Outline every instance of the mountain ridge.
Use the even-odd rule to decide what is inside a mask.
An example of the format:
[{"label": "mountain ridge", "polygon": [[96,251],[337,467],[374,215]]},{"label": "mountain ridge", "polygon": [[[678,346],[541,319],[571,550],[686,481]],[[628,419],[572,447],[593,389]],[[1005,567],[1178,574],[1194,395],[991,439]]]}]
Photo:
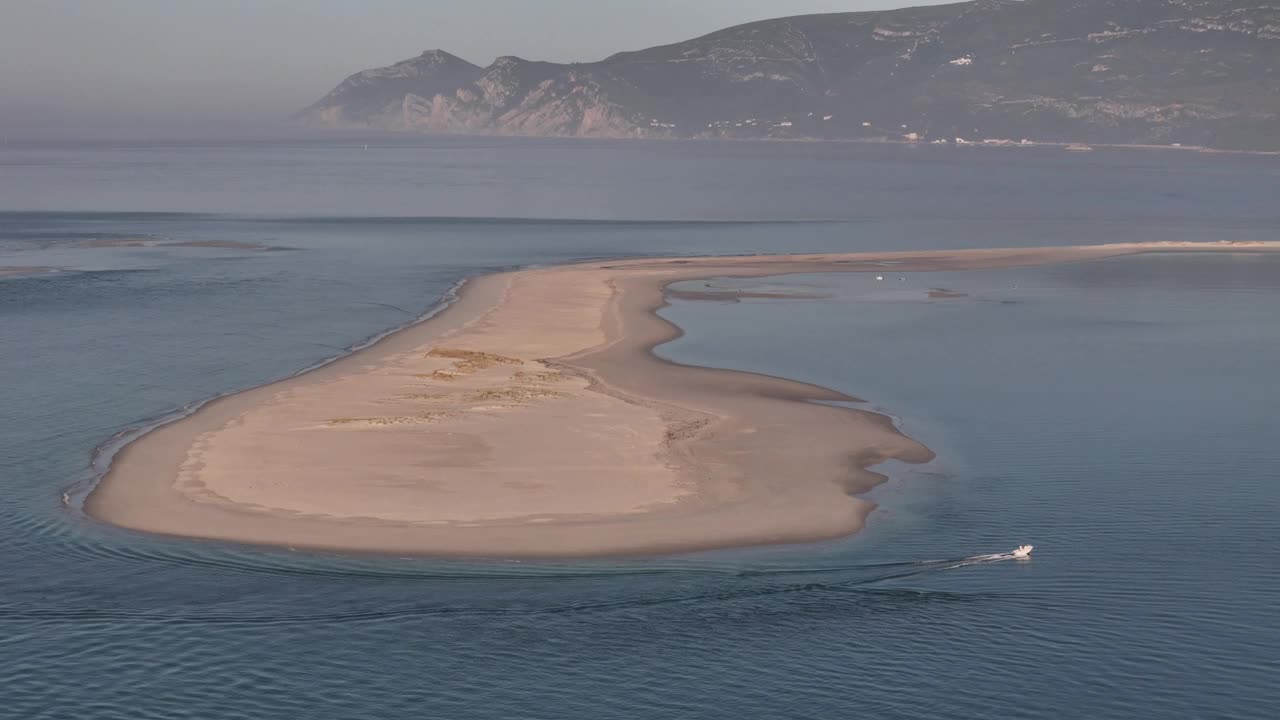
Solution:
[{"label": "mountain ridge", "polygon": [[742,24],[678,43],[614,54],[597,62],[561,64],[505,56],[482,68],[438,49],[393,65],[354,74],[295,118],[312,127],[442,133],[601,137],[864,139],[964,142],[1068,142],[1182,145],[1245,150],[1280,150],[1280,6],[1242,0],[973,0],[960,3],[879,11],[795,16]]}]

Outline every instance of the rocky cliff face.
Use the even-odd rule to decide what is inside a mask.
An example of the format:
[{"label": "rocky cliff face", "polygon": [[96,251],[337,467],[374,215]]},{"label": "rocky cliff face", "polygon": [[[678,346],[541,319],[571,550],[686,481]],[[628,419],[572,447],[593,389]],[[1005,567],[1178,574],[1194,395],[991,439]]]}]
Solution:
[{"label": "rocky cliff face", "polygon": [[405,124],[402,109],[410,97],[431,98],[441,94],[452,94],[457,88],[473,84],[484,72],[481,68],[443,51],[426,51],[420,56],[388,67],[363,71],[349,77],[321,100],[296,116],[316,125],[335,127],[363,126],[405,130],[418,129],[415,125]]},{"label": "rocky cliff face", "polygon": [[620,137],[624,136],[943,139],[1180,144],[1280,151],[1280,6],[1240,0],[977,0],[958,4],[876,12],[801,16],[742,25],[678,44],[619,54],[595,63],[564,65],[504,57],[483,69],[438,50],[389,67],[355,74],[298,117],[313,126],[437,132]]}]

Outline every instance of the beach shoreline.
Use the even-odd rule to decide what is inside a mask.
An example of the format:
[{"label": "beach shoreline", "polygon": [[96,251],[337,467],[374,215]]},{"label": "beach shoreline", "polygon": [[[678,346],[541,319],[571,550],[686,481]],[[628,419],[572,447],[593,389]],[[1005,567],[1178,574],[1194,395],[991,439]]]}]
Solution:
[{"label": "beach shoreline", "polygon": [[89,517],[126,528],[162,535],[307,549],[437,556],[575,557],[662,553],[840,538],[860,530],[874,505],[858,497],[886,479],[869,468],[890,459],[924,463],[933,454],[902,434],[885,415],[826,403],[855,400],[832,390],[783,378],[672,363],[652,351],[683,332],[657,314],[673,282],[722,277],[757,277],[816,272],[909,272],[1010,267],[1090,260],[1149,252],[1263,252],[1280,250],[1280,242],[1122,244],[1044,248],[648,259],[590,262],[485,275],[466,281],[445,309],[343,357],[291,378],[221,397],[137,437],[119,450],[83,506]]}]

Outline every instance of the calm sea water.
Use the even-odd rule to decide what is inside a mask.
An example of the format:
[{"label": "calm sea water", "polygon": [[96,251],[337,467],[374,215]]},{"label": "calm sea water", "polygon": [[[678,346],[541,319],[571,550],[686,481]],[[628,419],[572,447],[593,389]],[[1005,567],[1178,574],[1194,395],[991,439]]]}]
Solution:
[{"label": "calm sea water", "polygon": [[[678,302],[664,312],[690,332],[661,351],[681,361],[762,371],[826,384],[865,398],[940,453],[931,465],[887,467],[895,479],[871,494],[882,505],[864,534],[839,542],[623,561],[528,563],[325,556],[144,537],[87,522],[73,506],[95,474],[94,449],[116,434],[201,399],[290,374],[431,310],[460,278],[490,269],[593,257],[1013,245],[1140,239],[1280,239],[1280,212],[1271,197],[1280,169],[1272,160],[1169,154],[999,152],[816,145],[393,140],[376,143],[275,143],[14,145],[0,151],[0,265],[61,267],[61,272],[0,280],[0,718],[241,718],[1030,717],[1271,717],[1280,705],[1280,551],[1273,536],[1280,499],[1274,367],[1280,358],[1280,258],[1155,256],[1033,270],[870,276],[789,276],[750,284],[820,291],[821,301]],[[1024,542],[1038,545],[1032,562],[967,562]],[[183,241],[259,243],[274,250],[163,246]],[[929,287],[962,289],[968,298],[927,302]]]}]

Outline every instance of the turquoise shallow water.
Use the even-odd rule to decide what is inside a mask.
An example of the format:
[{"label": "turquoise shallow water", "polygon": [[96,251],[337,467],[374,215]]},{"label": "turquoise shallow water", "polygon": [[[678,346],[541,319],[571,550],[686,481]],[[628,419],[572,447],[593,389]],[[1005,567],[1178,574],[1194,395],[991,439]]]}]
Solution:
[{"label": "turquoise shallow water", "polygon": [[[873,148],[622,145],[399,143],[382,148],[383,160],[296,145],[27,147],[0,157],[0,265],[58,265],[60,273],[0,281],[0,718],[690,717],[1270,717],[1280,702],[1276,689],[1280,550],[1274,540],[1280,470],[1276,419],[1280,258],[1154,256],[1025,271],[785,277],[725,286],[795,288],[832,296],[818,301],[677,302],[664,312],[689,332],[660,351],[676,360],[772,373],[826,384],[862,397],[940,453],[930,465],[887,467],[894,480],[871,493],[881,505],[864,534],[839,542],[618,561],[530,563],[323,556],[144,537],[90,523],[61,500],[93,480],[93,449],[117,433],[198,400],[292,373],[430,310],[461,277],[491,268],[625,255],[1039,244],[1142,238],[1274,238],[1280,219],[1260,188],[1276,173],[1269,165],[1183,156],[913,155]],[[88,241],[142,237],[149,241],[232,240],[289,249],[84,246]],[[967,560],[1033,541],[1037,557],[1028,563]],[[929,287],[962,289],[968,298],[928,302]],[[588,222],[510,220],[513,215],[592,219]]]}]

